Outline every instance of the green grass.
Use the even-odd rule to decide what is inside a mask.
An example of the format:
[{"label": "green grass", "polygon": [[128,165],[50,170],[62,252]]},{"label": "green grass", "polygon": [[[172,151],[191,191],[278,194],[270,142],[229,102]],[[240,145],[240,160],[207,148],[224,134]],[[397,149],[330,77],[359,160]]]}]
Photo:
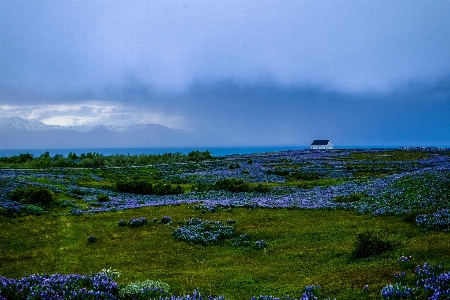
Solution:
[{"label": "green grass", "polygon": [[[110,267],[123,273],[117,282],[125,284],[146,279],[161,280],[170,284],[172,293],[192,292],[196,287],[206,294],[224,295],[232,299],[249,299],[253,295],[266,294],[299,296],[304,286],[311,284],[321,284],[324,296],[340,299],[361,299],[363,285],[369,285],[369,299],[380,299],[379,293],[384,285],[393,281],[393,273],[399,270],[396,260],[402,255],[411,255],[415,263],[450,262],[450,235],[440,232],[427,232],[413,224],[403,221],[401,217],[374,217],[349,211],[265,209],[244,209],[220,210],[215,213],[205,213],[190,209],[187,205],[144,208],[92,215],[74,216],[53,216],[49,214],[40,217],[0,218],[0,275],[11,277],[21,277],[26,274],[41,273],[77,273],[84,274]],[[235,227],[238,232],[250,234],[254,240],[263,239],[269,243],[267,251],[223,245],[207,246],[192,245],[172,239],[171,232],[185,220],[194,217],[209,220],[237,220]],[[357,234],[368,230],[379,230],[396,245],[395,250],[370,259],[352,260],[351,254]],[[141,217],[160,218],[165,215],[172,216],[173,225],[153,224],[138,228],[121,227],[117,224],[119,220]],[[98,240],[89,245],[87,237],[93,234]]]},{"label": "green grass", "polygon": [[332,186],[344,183],[348,181],[349,181],[349,179],[343,178],[322,178],[320,179],[311,180],[295,181],[294,180],[293,185],[299,188],[313,188],[318,186],[323,187]]},{"label": "green grass", "polygon": [[430,156],[430,154],[424,151],[416,151],[394,150],[387,150],[389,151],[381,150],[383,151],[376,152],[370,151],[372,152],[365,152],[363,151],[350,154],[350,160],[362,160],[379,162],[380,161],[404,161],[424,159]]}]

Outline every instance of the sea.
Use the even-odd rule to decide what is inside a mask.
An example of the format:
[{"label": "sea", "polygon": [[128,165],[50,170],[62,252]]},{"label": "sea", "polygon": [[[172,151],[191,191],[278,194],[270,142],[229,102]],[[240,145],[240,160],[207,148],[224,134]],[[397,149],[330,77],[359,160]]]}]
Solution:
[{"label": "sea", "polygon": [[[238,155],[286,151],[291,150],[302,150],[309,149],[310,145],[300,145],[298,146],[275,146],[245,147],[183,147],[177,148],[173,147],[169,148],[88,148],[66,149],[0,149],[0,157],[8,157],[23,154],[30,154],[37,157],[46,152],[53,156],[58,154],[66,156],[71,152],[79,155],[83,153],[95,152],[106,156],[113,155],[128,155],[151,154],[177,153],[178,152],[186,154],[192,151],[204,151],[208,150],[215,157],[239,154]],[[344,146],[336,147],[335,145],[334,149],[356,149],[391,148],[399,148],[396,146]]]}]

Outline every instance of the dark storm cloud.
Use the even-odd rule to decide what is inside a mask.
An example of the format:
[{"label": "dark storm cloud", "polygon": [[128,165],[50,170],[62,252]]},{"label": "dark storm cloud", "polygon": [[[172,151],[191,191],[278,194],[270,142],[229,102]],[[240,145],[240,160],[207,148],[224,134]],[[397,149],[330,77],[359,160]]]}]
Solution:
[{"label": "dark storm cloud", "polygon": [[0,0],[0,116],[15,115],[62,125],[81,124],[151,122],[229,138],[240,144],[304,144],[315,138],[334,138],[346,143],[358,144],[365,143],[450,143],[448,136],[450,55],[450,1],[394,1],[200,1],[14,1]]}]

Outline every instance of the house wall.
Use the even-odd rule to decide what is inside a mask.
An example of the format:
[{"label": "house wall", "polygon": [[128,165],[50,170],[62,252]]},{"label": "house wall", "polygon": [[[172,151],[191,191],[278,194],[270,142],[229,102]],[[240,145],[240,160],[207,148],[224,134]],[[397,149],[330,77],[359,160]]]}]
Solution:
[{"label": "house wall", "polygon": [[329,141],[327,145],[311,145],[311,149],[316,149],[314,150],[323,149],[333,149],[333,144],[330,142]]}]

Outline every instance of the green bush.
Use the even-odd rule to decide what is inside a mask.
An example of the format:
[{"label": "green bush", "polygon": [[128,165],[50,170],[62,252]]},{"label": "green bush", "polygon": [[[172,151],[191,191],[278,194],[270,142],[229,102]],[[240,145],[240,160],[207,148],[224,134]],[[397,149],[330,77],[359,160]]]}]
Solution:
[{"label": "green bush", "polygon": [[21,202],[27,204],[31,204],[47,206],[54,200],[54,196],[52,191],[47,188],[43,187],[30,186],[25,189],[22,188],[18,188],[11,193],[10,198],[13,201]]},{"label": "green bush", "polygon": [[192,191],[201,192],[209,191],[214,189],[214,184],[202,182],[197,182],[199,183],[195,183],[192,187]]},{"label": "green bush", "polygon": [[139,180],[129,179],[127,180],[121,180],[116,183],[116,191],[124,193],[129,193],[149,195],[155,194],[158,195],[168,195],[183,194],[184,192],[182,185],[176,185],[168,183],[163,182],[159,182],[153,183],[147,180],[141,179]]},{"label": "green bush", "polygon": [[152,183],[146,180],[137,180],[129,179],[127,180],[122,180],[117,182],[116,185],[116,190],[119,192],[125,193],[144,194],[153,194],[153,187]]},{"label": "green bush", "polygon": [[160,221],[162,224],[168,224],[172,222],[172,218],[169,216],[163,216]]},{"label": "green bush", "polygon": [[25,211],[29,214],[39,216],[45,214],[46,212],[42,207],[31,204],[28,204],[25,209]]},{"label": "green bush", "polygon": [[97,196],[97,201],[100,202],[106,202],[110,201],[110,199],[108,195],[104,194],[101,194]]},{"label": "green bush", "polygon": [[321,176],[320,175],[315,173],[298,172],[294,172],[285,176],[286,180],[290,181],[309,180],[317,180],[321,178]]},{"label": "green bush", "polygon": [[214,185],[214,189],[217,190],[224,190],[232,192],[245,192],[250,191],[250,187],[248,183],[241,179],[231,178],[227,178],[222,180],[218,180]]},{"label": "green bush", "polygon": [[374,231],[368,231],[358,234],[356,242],[354,248],[352,252],[352,257],[357,259],[362,258],[366,258],[382,254],[393,249],[395,245],[390,241],[384,240],[380,232]]},{"label": "green bush", "polygon": [[261,193],[266,193],[270,192],[270,188],[266,185],[260,183],[258,184],[254,187],[252,189],[253,191]]},{"label": "green bush", "polygon": [[153,193],[157,195],[163,196],[164,195],[172,195],[183,194],[184,192],[183,187],[180,185],[175,185],[168,183],[159,182],[153,185]]},{"label": "green bush", "polygon": [[194,151],[192,151],[188,153],[188,160],[193,161],[199,161],[211,159],[213,158],[210,152],[210,151],[207,150],[203,152],[201,152],[198,150]]}]

